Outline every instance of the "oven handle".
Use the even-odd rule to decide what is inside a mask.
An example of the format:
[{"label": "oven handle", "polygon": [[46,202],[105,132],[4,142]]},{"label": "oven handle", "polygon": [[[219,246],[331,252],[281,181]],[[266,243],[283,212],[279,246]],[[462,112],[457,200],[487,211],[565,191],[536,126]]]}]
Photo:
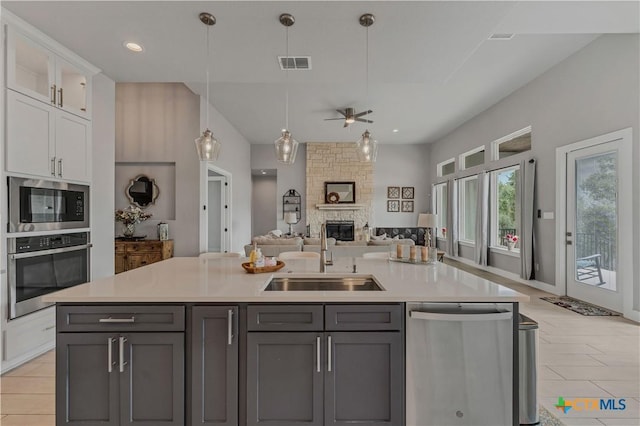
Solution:
[{"label": "oven handle", "polygon": [[9,259],[11,260],[29,258],[40,256],[53,254],[57,254],[67,252],[83,250],[91,248],[94,245],[90,244],[54,249],[44,250],[33,252],[8,254]]}]

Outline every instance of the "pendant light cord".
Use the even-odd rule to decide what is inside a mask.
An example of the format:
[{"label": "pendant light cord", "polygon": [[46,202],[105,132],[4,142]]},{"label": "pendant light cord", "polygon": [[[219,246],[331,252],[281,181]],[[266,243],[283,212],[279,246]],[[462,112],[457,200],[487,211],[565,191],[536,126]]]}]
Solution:
[{"label": "pendant light cord", "polygon": [[289,61],[289,28],[287,25],[286,30],[286,54],[285,63],[286,63],[285,72],[285,128],[289,132],[289,90],[288,85]]},{"label": "pendant light cord", "polygon": [[207,103],[206,108],[206,125],[207,129],[210,129],[209,122],[209,88],[210,72],[209,68],[210,58],[210,42],[209,31],[210,27],[208,24],[206,27],[206,51],[207,49],[206,56],[206,99]]},{"label": "pendant light cord", "polygon": [[366,101],[367,103],[366,108],[369,108],[369,26],[367,26],[366,29]]}]

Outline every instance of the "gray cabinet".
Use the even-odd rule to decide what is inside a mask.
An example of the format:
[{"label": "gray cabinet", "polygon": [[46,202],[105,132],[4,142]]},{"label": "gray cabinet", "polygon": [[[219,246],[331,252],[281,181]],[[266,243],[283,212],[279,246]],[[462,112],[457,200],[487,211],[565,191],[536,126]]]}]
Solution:
[{"label": "gray cabinet", "polygon": [[[168,321],[165,327],[172,329],[184,327],[184,307],[80,307],[58,306],[58,330],[62,330],[57,335],[56,374],[56,424],[84,426],[124,425],[133,426],[139,425],[180,426],[185,424],[184,407],[184,331],[147,332],[138,330],[158,328],[157,319],[173,317],[176,321]],[[74,328],[81,329],[85,332],[64,332]],[[79,321],[62,321],[74,317]],[[149,315],[154,310],[157,314]]]},{"label": "gray cabinet", "polygon": [[286,426],[313,425],[347,425],[390,426],[401,425],[403,421],[404,387],[404,356],[402,332],[402,305],[339,305],[253,305],[248,307],[247,366],[247,425],[270,424]]},{"label": "gray cabinet", "polygon": [[192,386],[191,425],[223,426],[236,426],[238,422],[238,319],[238,306],[194,306],[192,312],[192,328],[193,336],[191,344]]}]

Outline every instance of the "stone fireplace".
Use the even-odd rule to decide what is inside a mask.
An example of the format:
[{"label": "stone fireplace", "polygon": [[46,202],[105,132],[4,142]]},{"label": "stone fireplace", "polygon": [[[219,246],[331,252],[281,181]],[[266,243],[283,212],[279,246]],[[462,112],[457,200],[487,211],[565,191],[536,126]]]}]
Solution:
[{"label": "stone fireplace", "polygon": [[[360,229],[367,223],[372,227],[373,185],[373,164],[359,161],[355,152],[354,143],[346,142],[342,143],[306,143],[306,217],[311,236],[319,236],[320,224],[327,221],[353,221],[355,238]],[[356,188],[356,198],[354,204],[343,204],[327,205],[325,198],[325,182],[339,182],[341,181],[354,181]]]}]

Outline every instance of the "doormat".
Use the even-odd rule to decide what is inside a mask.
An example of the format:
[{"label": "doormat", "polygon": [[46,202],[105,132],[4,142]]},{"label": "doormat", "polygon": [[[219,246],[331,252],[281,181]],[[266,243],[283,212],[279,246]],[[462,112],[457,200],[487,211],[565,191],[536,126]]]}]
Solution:
[{"label": "doormat", "polygon": [[584,302],[567,296],[560,296],[558,297],[541,297],[541,299],[585,316],[619,316],[621,314],[601,307]]}]

